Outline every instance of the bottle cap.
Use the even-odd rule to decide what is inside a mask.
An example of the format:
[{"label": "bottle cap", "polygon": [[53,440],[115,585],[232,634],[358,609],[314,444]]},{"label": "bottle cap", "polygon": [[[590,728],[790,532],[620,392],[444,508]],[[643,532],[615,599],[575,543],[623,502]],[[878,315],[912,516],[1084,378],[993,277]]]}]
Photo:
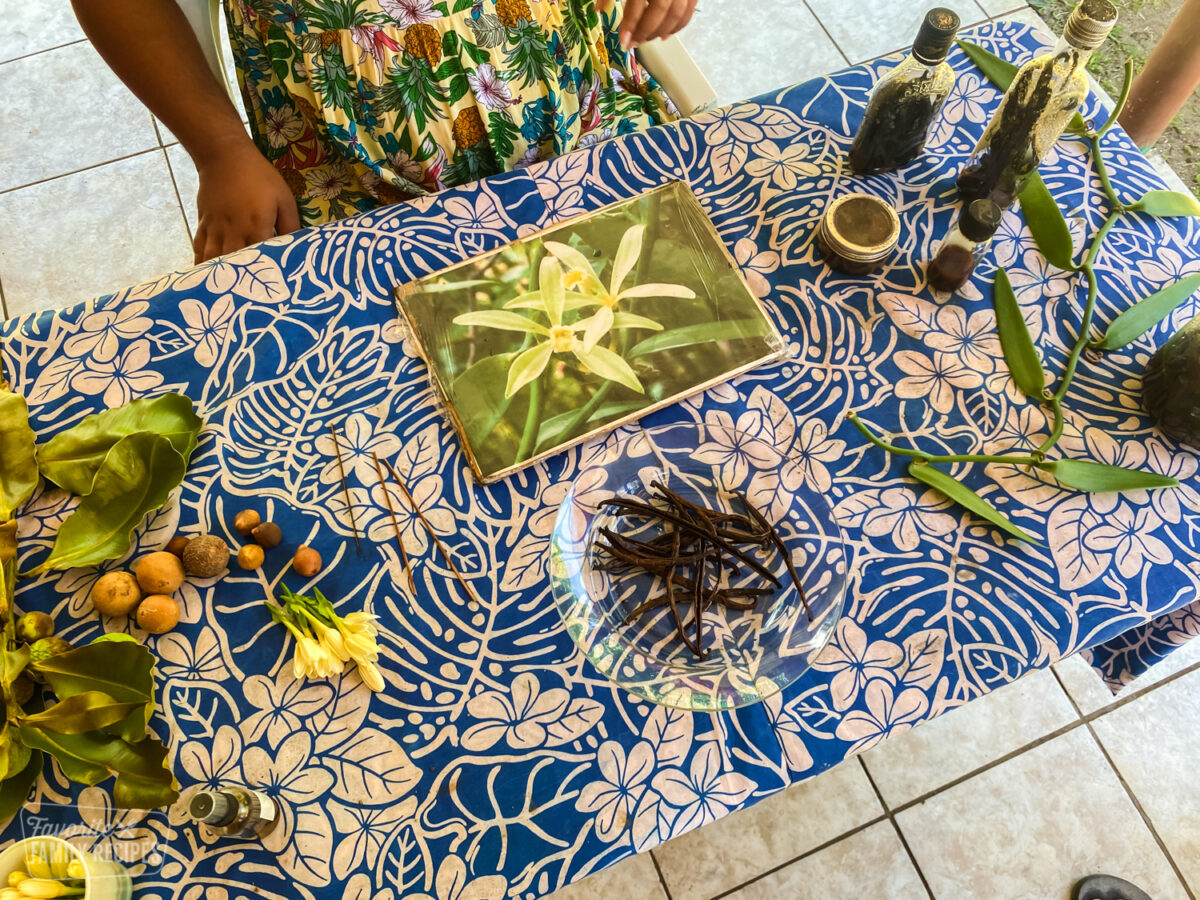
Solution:
[{"label": "bottle cap", "polygon": [[900,221],[895,209],[883,200],[870,195],[850,194],[833,201],[826,210],[819,229],[825,243],[835,255],[854,262],[879,262],[886,259],[896,248],[900,234]]},{"label": "bottle cap", "polygon": [[190,800],[188,810],[192,818],[205,824],[216,826],[225,826],[229,824],[236,818],[237,810],[237,803],[231,796],[223,792],[202,790],[196,793]]},{"label": "bottle cap", "polygon": [[919,61],[928,65],[934,65],[944,60],[954,42],[960,23],[959,15],[949,8],[938,7],[930,10],[926,15],[913,46],[912,54]]},{"label": "bottle cap", "polygon": [[1003,214],[999,206],[991,200],[986,198],[973,201],[962,214],[959,223],[959,228],[962,234],[970,240],[977,243],[990,240],[998,228]]},{"label": "bottle cap", "polygon": [[1070,15],[1064,28],[1063,37],[1069,44],[1079,50],[1090,51],[1097,49],[1105,40],[1117,22],[1118,12],[1114,5],[1108,0],[1082,0]]}]

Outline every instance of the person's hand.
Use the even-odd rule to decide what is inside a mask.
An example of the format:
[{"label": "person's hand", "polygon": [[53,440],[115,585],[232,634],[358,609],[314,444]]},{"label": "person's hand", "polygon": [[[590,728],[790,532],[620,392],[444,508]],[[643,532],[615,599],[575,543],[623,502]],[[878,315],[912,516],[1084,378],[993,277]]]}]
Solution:
[{"label": "person's hand", "polygon": [[199,180],[197,203],[199,222],[193,242],[194,260],[197,264],[222,254],[232,252],[273,236],[298,230],[300,224],[296,201],[280,173],[247,141],[245,146],[238,146],[211,159],[197,161]]},{"label": "person's hand", "polygon": [[[650,40],[670,37],[688,25],[696,9],[697,0],[627,0],[626,8],[620,27],[619,35],[622,46],[627,50],[637,47]],[[597,0],[597,9],[602,12],[610,10],[616,0]]]}]

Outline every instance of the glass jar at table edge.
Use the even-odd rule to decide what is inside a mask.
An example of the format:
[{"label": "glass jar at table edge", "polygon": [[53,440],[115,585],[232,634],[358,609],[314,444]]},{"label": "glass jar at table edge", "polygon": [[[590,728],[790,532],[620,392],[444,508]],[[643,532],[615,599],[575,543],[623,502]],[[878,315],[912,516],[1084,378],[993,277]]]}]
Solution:
[{"label": "glass jar at table edge", "polygon": [[1104,42],[1116,23],[1118,10],[1107,0],[1083,0],[1073,10],[1055,47],[1023,65],[1017,72],[958,179],[959,194],[965,202],[989,197],[1003,209],[1010,207],[1087,97],[1089,85],[1086,67],[1092,55]]},{"label": "glass jar at table edge", "polygon": [[964,209],[950,231],[939,245],[927,268],[927,279],[930,287],[939,291],[955,292],[967,283],[979,262],[984,256],[1001,221],[1003,212],[992,200],[984,198],[974,201]]},{"label": "glass jar at table edge", "polygon": [[945,60],[960,25],[959,15],[949,9],[939,6],[927,13],[910,53],[901,63],[881,77],[874,87],[848,155],[849,168],[856,174],[869,175],[895,170],[915,160],[923,151],[931,129],[955,82],[954,70]]},{"label": "glass jar at table edge", "polygon": [[1146,367],[1143,382],[1143,405],[1165,435],[1181,443],[1200,448],[1200,315],[1174,334],[1154,355]]},{"label": "glass jar at table edge", "polygon": [[899,218],[894,208],[881,199],[866,194],[850,194],[832,201],[817,228],[817,246],[826,263],[837,271],[850,275],[867,275],[880,269],[893,254],[898,243],[900,232]]}]

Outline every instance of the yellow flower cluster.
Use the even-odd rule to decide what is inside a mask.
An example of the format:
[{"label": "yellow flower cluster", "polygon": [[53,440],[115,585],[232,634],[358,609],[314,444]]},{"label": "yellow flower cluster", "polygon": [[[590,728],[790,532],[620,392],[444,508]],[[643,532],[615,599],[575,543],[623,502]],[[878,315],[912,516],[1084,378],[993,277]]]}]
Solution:
[{"label": "yellow flower cluster", "polygon": [[314,590],[314,597],[297,595],[285,587],[280,597],[282,608],[268,602],[268,608],[273,618],[287,629],[294,639],[293,674],[299,680],[325,679],[344,671],[346,662],[356,665],[363,682],[370,690],[377,692],[384,690],[385,682],[376,663],[379,657],[377,617],[367,612],[354,612],[342,617],[335,612],[332,605],[319,590]]}]

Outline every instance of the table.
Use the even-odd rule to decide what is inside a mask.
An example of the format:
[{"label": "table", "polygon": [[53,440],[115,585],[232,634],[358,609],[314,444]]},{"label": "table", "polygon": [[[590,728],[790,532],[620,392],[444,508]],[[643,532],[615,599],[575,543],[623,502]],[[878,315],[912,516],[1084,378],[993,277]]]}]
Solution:
[{"label": "table", "polygon": [[[1016,472],[965,470],[963,476],[1047,544],[1020,547],[906,478],[900,465],[866,444],[844,418],[847,411],[926,449],[994,446],[1043,429],[1040,413],[1014,396],[993,335],[989,261],[956,301],[920,290],[922,262],[953,216],[952,180],[999,96],[956,50],[959,81],[927,154],[900,176],[853,180],[839,169],[877,65],[860,67],[683,123],[609,143],[471,187],[278,239],[85,305],[4,324],[9,377],[28,397],[43,435],[132,397],[180,389],[194,398],[207,424],[178,500],[152,520],[134,553],[161,546],[181,525],[224,531],[238,508],[254,507],[281,524],[288,541],[313,543],[330,564],[316,584],[345,611],[366,607],[382,616],[386,693],[371,697],[352,672],[329,683],[294,684],[280,628],[271,626],[261,602],[278,585],[287,560],[185,589],[179,630],[147,641],[159,656],[160,732],[171,737],[176,771],[183,785],[258,784],[283,803],[285,824],[262,844],[202,838],[175,812],[142,822],[107,807],[103,789],[72,790],[52,777],[35,788],[34,809],[77,797],[95,828],[138,829],[162,842],[163,864],[139,876],[139,898],[198,898],[209,888],[258,897],[458,898],[536,897],[751,803],[996,687],[1194,603],[1200,574],[1197,458],[1155,435],[1138,413],[1137,376],[1166,325],[1128,351],[1082,362],[1066,449],[1178,475],[1185,487],[1151,496],[1089,497],[1035,485]],[[649,417],[645,422],[730,421],[792,455],[838,509],[855,558],[847,614],[813,672],[765,704],[714,717],[653,708],[604,681],[572,646],[550,598],[545,559],[556,506],[579,468],[616,434],[487,488],[475,486],[389,298],[393,286],[555,222],[682,176],[689,181],[791,344],[792,358]],[[875,193],[897,205],[905,226],[900,257],[876,283],[839,276],[818,265],[812,231],[829,198],[855,188]],[[1195,267],[1196,222],[1124,219],[1100,258],[1101,320]],[[1045,265],[1016,214],[1008,214],[995,244],[1051,362],[1060,365],[1079,315],[1079,285]],[[370,453],[393,459],[483,601],[469,601],[407,512],[400,522],[417,559],[417,595],[403,589]],[[84,612],[94,572],[77,570],[20,585],[18,605],[53,612],[69,640],[90,639],[103,626]],[[1062,141],[1046,164],[1045,178],[1079,232],[1098,228],[1101,196],[1080,142]],[[1116,130],[1104,140],[1118,191],[1130,198],[1161,183],[1136,149]],[[43,549],[64,508],[57,494],[36,495],[20,524],[26,553]],[[972,36],[1000,56],[1025,59],[1039,44],[1021,25],[992,24]],[[365,554],[355,555],[327,429],[339,425]],[[1149,660],[1102,648],[1117,680]]]}]

